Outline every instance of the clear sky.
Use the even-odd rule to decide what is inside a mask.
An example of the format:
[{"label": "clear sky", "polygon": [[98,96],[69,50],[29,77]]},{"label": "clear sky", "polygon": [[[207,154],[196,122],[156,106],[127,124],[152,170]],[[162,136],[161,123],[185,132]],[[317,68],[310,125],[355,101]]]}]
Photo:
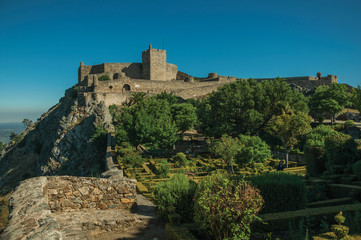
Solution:
[{"label": "clear sky", "polygon": [[66,89],[77,83],[77,70],[81,60],[86,65],[99,64],[105,62],[141,62],[141,52],[148,48],[148,44],[152,42],[153,48],[167,49],[168,62],[178,65],[179,70],[195,76],[205,76],[210,72],[245,78],[301,76],[314,76],[318,71],[325,75],[339,75],[339,82],[356,86],[361,83],[361,0],[255,0],[215,1],[209,0],[161,1],[119,0],[115,1],[69,0],[0,0],[0,122],[20,121],[24,118],[35,118],[58,102]]}]

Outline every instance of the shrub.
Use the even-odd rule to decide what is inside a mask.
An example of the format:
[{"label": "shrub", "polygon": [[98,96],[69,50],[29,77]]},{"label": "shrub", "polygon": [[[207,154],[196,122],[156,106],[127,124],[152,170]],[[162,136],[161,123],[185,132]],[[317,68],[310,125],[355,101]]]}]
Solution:
[{"label": "shrub", "polygon": [[348,235],[349,229],[347,226],[344,226],[341,224],[345,222],[345,218],[346,217],[342,216],[342,212],[341,212],[334,217],[336,222],[339,224],[337,225],[332,225],[331,229],[335,235],[336,235],[337,239],[343,239]]},{"label": "shrub", "polygon": [[311,176],[316,176],[320,175],[326,170],[325,165],[327,161],[327,159],[325,155],[325,151],[323,147],[317,146],[307,146],[305,149],[305,156],[304,154],[306,165],[306,170],[308,175]]},{"label": "shrub", "polygon": [[262,162],[262,163],[267,161],[267,159],[271,158],[271,151],[269,146],[260,137],[254,136],[240,135],[239,138],[240,143],[240,147],[239,151],[235,157],[236,159],[236,163],[241,164],[249,164],[258,163]]},{"label": "shrub", "polygon": [[361,179],[361,160],[360,160],[356,162],[355,162],[352,167],[353,172],[354,176],[355,174],[360,181]]},{"label": "shrub", "polygon": [[197,188],[197,184],[189,179],[184,175],[180,174],[175,174],[170,180],[160,183],[155,187],[154,191],[154,195],[156,199],[157,205],[157,213],[160,218],[169,222],[173,223],[186,222],[190,222],[193,220],[194,210],[194,206],[193,199],[195,192]]},{"label": "shrub", "polygon": [[355,126],[355,124],[353,120],[348,120],[344,122],[343,127],[345,130],[351,127]]},{"label": "shrub", "polygon": [[330,126],[321,125],[311,130],[311,131],[306,134],[305,139],[305,144],[304,148],[307,173],[310,176],[317,176],[321,174],[326,170],[325,166],[327,159],[325,153],[325,140],[329,137],[338,133],[331,128]]},{"label": "shrub", "polygon": [[98,80],[100,81],[104,81],[111,80],[109,76],[105,74],[105,75],[100,76]]},{"label": "shrub", "polygon": [[105,151],[107,142],[107,131],[104,127],[99,125],[100,126],[96,126],[96,128],[92,136],[93,143],[98,150],[99,151]]},{"label": "shrub", "polygon": [[72,98],[76,98],[79,90],[79,87],[78,86],[74,86],[72,89],[72,90],[71,94]]},{"label": "shrub", "polygon": [[305,184],[303,180],[298,176],[287,173],[281,172],[273,172],[264,174],[251,177],[249,179],[261,192],[261,194],[265,202],[265,207],[260,213],[269,213],[298,210],[305,208],[306,204],[306,197]]},{"label": "shrub", "polygon": [[170,166],[168,162],[164,160],[162,160],[160,165],[157,169],[157,174],[160,175],[161,178],[167,178],[169,173],[170,173]]},{"label": "shrub", "polygon": [[122,159],[124,163],[129,165],[134,168],[138,167],[142,167],[143,163],[146,161],[139,153],[135,152],[128,154],[123,157]]},{"label": "shrub", "polygon": [[338,165],[344,166],[345,170],[347,170],[348,166],[352,165],[355,161],[357,154],[357,145],[356,143],[351,136],[346,134],[340,133],[329,136],[325,141],[325,151],[327,158],[329,166],[333,166]]},{"label": "shrub", "polygon": [[122,127],[115,127],[115,139],[114,137],[116,145],[121,146],[124,142],[128,142],[129,141],[127,133]]},{"label": "shrub", "polygon": [[215,174],[205,177],[199,184],[199,186],[195,196],[195,220],[200,226],[202,228],[212,235],[213,239],[249,239],[251,231],[250,229],[250,225],[254,220],[259,219],[255,216],[259,211],[264,203],[258,189],[250,185],[243,180],[237,181],[233,181],[227,176],[220,174]]},{"label": "shrub", "polygon": [[178,167],[185,167],[187,163],[187,159],[185,154],[181,152],[180,152],[176,154],[173,159],[175,163]]}]

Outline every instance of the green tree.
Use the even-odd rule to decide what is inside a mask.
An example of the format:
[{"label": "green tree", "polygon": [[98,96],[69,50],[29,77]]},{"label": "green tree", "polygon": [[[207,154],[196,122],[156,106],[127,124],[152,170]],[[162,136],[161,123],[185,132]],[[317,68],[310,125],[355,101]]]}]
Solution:
[{"label": "green tree", "polygon": [[310,176],[317,176],[321,174],[326,170],[325,166],[327,159],[325,153],[325,140],[329,137],[338,133],[332,129],[331,126],[321,125],[309,131],[305,136],[305,140],[304,149],[306,165],[307,173]]},{"label": "green tree", "polygon": [[195,106],[194,108],[192,104],[187,103],[184,103],[180,104],[175,104],[171,105],[171,110],[173,119],[178,129],[183,133],[188,130],[193,128],[195,124],[197,121],[197,116]]},{"label": "green tree", "polygon": [[310,124],[312,120],[308,114],[301,112],[295,113],[290,109],[287,114],[284,110],[281,115],[273,117],[268,126],[268,131],[273,135],[281,139],[283,146],[285,150],[286,168],[288,168],[288,154],[298,142],[298,137],[304,134],[311,128]]},{"label": "green tree", "polygon": [[170,104],[168,105],[172,105],[175,104],[179,102],[178,97],[171,93],[168,93],[164,91],[160,93],[156,95],[155,94],[155,98],[159,100],[165,100]]},{"label": "green tree", "polygon": [[143,101],[146,97],[146,93],[142,92],[134,92],[131,97],[129,103],[129,105],[136,105]]},{"label": "green tree", "polygon": [[337,114],[341,112],[345,107],[345,106],[350,105],[350,97],[346,90],[346,88],[343,84],[333,83],[332,85],[326,86],[321,86],[317,87],[315,93],[310,100],[309,105],[311,110],[318,114],[331,114],[331,123],[333,124]]},{"label": "green tree", "polygon": [[351,101],[354,108],[356,108],[361,114],[361,88],[358,84],[358,87],[354,89],[353,89],[351,97]]},{"label": "green tree", "polygon": [[127,133],[128,139],[134,146],[138,146],[140,144],[148,144],[156,148],[168,148],[176,142],[178,138],[176,134],[178,130],[172,118],[171,109],[169,103],[165,100],[157,99],[154,97],[146,99],[137,105],[132,106],[128,108],[123,108],[122,119],[122,126]]},{"label": "green tree", "polygon": [[22,123],[23,123],[25,127],[27,127],[33,122],[31,120],[27,119],[23,119]]},{"label": "green tree", "polygon": [[231,138],[233,137],[227,135],[223,135],[219,140],[214,140],[211,142],[210,149],[211,152],[219,156],[225,161],[227,165],[227,169],[229,173],[234,173],[233,164],[233,162],[234,158],[239,151],[240,147],[240,143],[238,138]]},{"label": "green tree", "polygon": [[218,137],[224,134],[235,136],[246,133],[255,134],[271,120],[273,116],[280,114],[282,109],[288,104],[297,112],[301,111],[308,112],[307,99],[302,93],[293,90],[288,86],[286,82],[280,79],[274,80],[269,80],[260,82],[250,79],[248,80],[240,80],[236,82],[222,86],[217,91],[210,94],[209,98],[205,99],[202,103],[199,110],[199,118],[202,124],[202,128],[207,135]]},{"label": "green tree", "polygon": [[271,158],[271,152],[270,148],[260,137],[256,136],[254,136],[240,135],[239,137],[240,147],[235,157],[236,161],[236,163],[241,165],[244,164],[250,164],[262,162],[266,162],[268,160],[267,159]]},{"label": "green tree", "polygon": [[15,140],[17,136],[18,135],[14,132],[10,132],[9,137],[11,141],[15,141]]}]

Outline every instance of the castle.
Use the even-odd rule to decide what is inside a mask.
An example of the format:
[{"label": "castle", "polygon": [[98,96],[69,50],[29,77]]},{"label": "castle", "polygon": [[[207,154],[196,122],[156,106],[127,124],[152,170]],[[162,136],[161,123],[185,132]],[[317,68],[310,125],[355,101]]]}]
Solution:
[{"label": "castle", "polygon": [[[87,104],[90,100],[94,100],[98,102],[104,101],[107,106],[114,104],[119,105],[130,98],[133,92],[144,92],[151,95],[159,93],[164,91],[172,93],[184,99],[201,97],[214,91],[222,85],[236,81],[237,77],[224,76],[220,76],[216,73],[209,73],[207,77],[203,78],[197,78],[182,72],[178,71],[178,66],[173,64],[167,63],[167,54],[166,50],[154,49],[151,44],[148,49],[142,52],[142,63],[105,63],[97,65],[84,65],[82,61],[78,70],[78,100],[81,105]],[[302,90],[307,90],[312,89],[320,85],[329,85],[339,80],[334,74],[323,77],[318,72],[316,77],[309,76],[303,77],[291,77],[283,78],[287,83],[295,85]],[[270,80],[275,78],[255,79],[258,80]]]}]

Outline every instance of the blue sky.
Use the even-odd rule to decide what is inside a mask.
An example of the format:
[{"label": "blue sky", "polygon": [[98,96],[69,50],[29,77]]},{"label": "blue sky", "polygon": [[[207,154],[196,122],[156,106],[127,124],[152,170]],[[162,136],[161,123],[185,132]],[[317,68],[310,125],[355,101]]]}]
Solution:
[{"label": "blue sky", "polygon": [[324,75],[332,74],[339,76],[339,81],[354,86],[360,85],[361,67],[361,1],[357,0],[274,0],[202,1],[198,0],[188,1],[145,1],[135,0],[131,1],[53,0],[0,0],[0,122],[20,121],[24,118],[35,118],[58,102],[66,89],[77,83],[77,69],[81,60],[87,65],[108,62],[141,62],[141,53],[151,42],[154,48],[163,48],[163,41],[168,54],[168,62],[178,65],[179,70],[195,76],[205,76],[210,72],[239,77],[313,76],[319,71]]}]

